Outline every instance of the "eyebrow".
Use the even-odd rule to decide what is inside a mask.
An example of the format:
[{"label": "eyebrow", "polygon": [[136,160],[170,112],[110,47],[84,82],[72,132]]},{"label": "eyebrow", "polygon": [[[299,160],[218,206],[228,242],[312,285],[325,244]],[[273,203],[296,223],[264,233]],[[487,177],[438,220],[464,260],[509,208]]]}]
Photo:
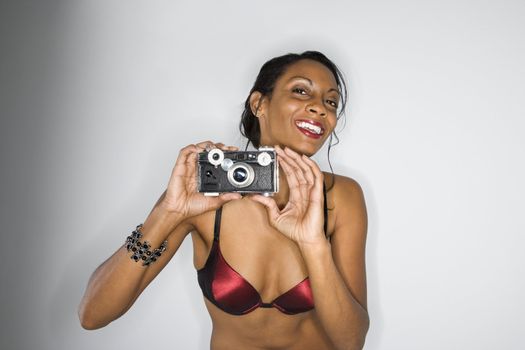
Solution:
[{"label": "eyebrow", "polygon": [[[295,79],[303,79],[308,81],[311,86],[313,86],[313,84],[312,80],[306,77],[302,76],[294,76],[289,79],[289,81],[291,81]],[[341,95],[340,91],[338,89],[334,88],[331,88],[327,91],[329,92],[335,91],[338,95]]]}]

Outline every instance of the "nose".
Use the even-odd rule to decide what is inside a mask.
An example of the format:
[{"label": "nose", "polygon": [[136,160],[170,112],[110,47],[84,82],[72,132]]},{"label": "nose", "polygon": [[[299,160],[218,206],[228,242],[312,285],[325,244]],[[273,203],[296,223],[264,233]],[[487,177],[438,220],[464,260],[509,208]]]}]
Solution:
[{"label": "nose", "polygon": [[323,118],[327,117],[326,116],[326,110],[321,105],[315,104],[309,104],[307,105],[306,106],[306,111],[310,113],[316,114]]}]

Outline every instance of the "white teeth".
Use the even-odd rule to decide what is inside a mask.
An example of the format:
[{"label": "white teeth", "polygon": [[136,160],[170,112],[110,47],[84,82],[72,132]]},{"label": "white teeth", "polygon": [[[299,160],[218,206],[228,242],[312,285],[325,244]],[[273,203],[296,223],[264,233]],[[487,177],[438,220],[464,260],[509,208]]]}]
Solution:
[{"label": "white teeth", "polygon": [[314,125],[311,124],[304,121],[300,121],[296,122],[296,124],[298,127],[306,129],[319,135],[323,132],[322,131],[321,127]]}]

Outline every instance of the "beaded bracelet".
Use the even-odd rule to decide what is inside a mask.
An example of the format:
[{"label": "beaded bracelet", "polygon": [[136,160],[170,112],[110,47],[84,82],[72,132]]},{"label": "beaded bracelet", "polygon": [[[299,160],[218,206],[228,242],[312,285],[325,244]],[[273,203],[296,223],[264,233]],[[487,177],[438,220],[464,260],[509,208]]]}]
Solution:
[{"label": "beaded bracelet", "polygon": [[150,250],[151,246],[147,241],[141,242],[138,240],[143,236],[141,230],[143,224],[139,224],[136,228],[131,235],[126,238],[126,247],[128,252],[133,252],[133,254],[129,257],[136,262],[141,261],[143,266],[147,266],[156,261],[167,248],[167,242],[166,240],[157,248],[152,251]]}]

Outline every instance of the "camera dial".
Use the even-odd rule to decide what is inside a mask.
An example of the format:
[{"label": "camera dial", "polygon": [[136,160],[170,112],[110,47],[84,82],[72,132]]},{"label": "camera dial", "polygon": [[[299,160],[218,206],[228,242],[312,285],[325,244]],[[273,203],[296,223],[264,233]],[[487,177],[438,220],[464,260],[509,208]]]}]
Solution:
[{"label": "camera dial", "polygon": [[224,159],[224,154],[222,150],[217,148],[216,149],[212,149],[208,154],[208,160],[210,163],[211,164],[215,166],[221,165]]},{"label": "camera dial", "polygon": [[272,163],[272,159],[269,153],[267,152],[262,152],[258,154],[257,159],[258,164],[262,166],[266,166]]}]

